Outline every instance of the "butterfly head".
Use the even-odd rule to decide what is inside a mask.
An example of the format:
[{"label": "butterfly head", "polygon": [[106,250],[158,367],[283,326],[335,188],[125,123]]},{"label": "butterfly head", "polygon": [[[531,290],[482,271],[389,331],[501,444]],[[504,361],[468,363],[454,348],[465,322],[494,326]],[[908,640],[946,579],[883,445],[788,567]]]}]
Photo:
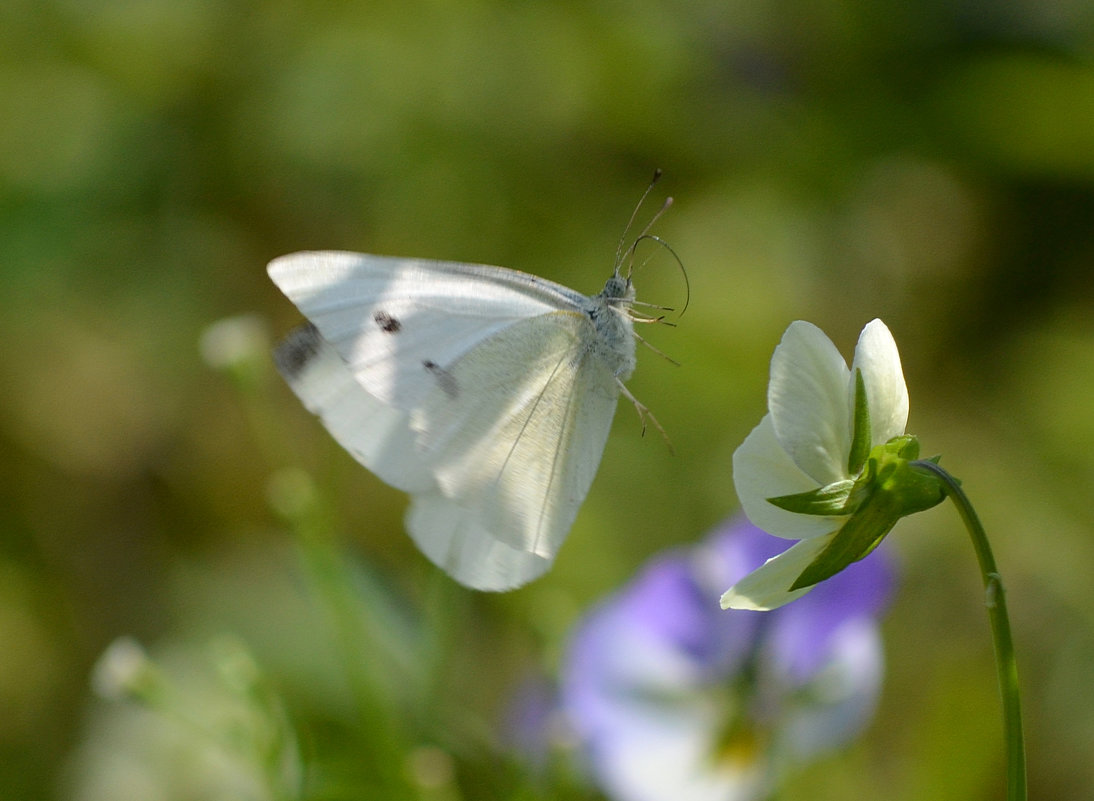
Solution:
[{"label": "butterfly head", "polygon": [[611,276],[605,284],[600,296],[605,299],[610,303],[617,301],[622,301],[625,303],[633,300],[635,296],[635,289],[630,277],[617,272]]}]

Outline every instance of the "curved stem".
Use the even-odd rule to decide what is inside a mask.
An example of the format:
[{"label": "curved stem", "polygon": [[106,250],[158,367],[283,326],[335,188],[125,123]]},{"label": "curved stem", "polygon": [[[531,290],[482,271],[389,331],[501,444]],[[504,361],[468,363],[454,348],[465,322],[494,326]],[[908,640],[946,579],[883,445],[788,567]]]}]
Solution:
[{"label": "curved stem", "polygon": [[955,504],[969,532],[981,570],[985,591],[985,600],[991,625],[1000,691],[1002,699],[1007,760],[1007,801],[1027,801],[1027,784],[1017,668],[1002,579],[997,569],[986,533],[971,503],[956,479],[933,461],[920,460],[912,463],[913,467],[933,474],[941,480],[945,493]]}]

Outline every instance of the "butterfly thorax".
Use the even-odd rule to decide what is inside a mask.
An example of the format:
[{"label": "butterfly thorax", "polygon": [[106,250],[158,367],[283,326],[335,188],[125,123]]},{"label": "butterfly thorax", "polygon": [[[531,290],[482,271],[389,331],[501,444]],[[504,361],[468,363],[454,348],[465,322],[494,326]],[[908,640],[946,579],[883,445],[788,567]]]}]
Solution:
[{"label": "butterfly thorax", "polygon": [[587,299],[587,304],[584,310],[596,328],[597,336],[589,348],[589,355],[604,362],[616,377],[624,381],[630,377],[636,365],[633,324],[629,314],[629,306],[635,295],[633,284],[627,279],[619,275],[612,275],[600,293]]}]

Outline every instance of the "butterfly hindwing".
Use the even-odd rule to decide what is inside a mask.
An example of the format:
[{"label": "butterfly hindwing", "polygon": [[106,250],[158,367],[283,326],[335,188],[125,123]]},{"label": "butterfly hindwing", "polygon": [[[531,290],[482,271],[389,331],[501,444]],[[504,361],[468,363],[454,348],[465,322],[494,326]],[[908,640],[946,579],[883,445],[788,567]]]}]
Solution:
[{"label": "butterfly hindwing", "polygon": [[381,402],[363,389],[333,346],[322,338],[314,325],[308,323],[292,331],[275,351],[275,361],[281,374],[308,410],[317,415],[337,442],[362,464],[392,486],[407,492],[427,491],[437,486],[432,473],[420,457],[415,432],[409,427],[409,413]]},{"label": "butterfly hindwing", "polygon": [[448,368],[450,387],[439,387],[411,418],[438,486],[437,492],[418,494],[408,514],[408,529],[425,554],[459,581],[482,589],[503,589],[522,584],[544,572],[551,564],[591,485],[610,429],[618,394],[615,377],[602,362],[592,357],[587,345],[592,325],[587,316],[574,312],[556,312],[516,323],[504,336],[490,339]]}]

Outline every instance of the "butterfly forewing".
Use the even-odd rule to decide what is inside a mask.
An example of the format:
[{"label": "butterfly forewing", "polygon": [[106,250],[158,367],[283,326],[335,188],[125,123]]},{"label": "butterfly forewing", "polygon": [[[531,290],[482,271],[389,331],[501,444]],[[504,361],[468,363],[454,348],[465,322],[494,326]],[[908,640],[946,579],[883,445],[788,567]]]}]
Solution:
[{"label": "butterfly forewing", "polygon": [[338,351],[359,381],[374,397],[400,408],[414,408],[431,388],[431,377],[423,365],[446,365],[455,361],[484,340],[520,320],[564,308],[577,308],[582,296],[559,285],[522,273],[489,266],[384,257],[340,252],[297,253],[274,260],[269,267],[271,278]]}]

